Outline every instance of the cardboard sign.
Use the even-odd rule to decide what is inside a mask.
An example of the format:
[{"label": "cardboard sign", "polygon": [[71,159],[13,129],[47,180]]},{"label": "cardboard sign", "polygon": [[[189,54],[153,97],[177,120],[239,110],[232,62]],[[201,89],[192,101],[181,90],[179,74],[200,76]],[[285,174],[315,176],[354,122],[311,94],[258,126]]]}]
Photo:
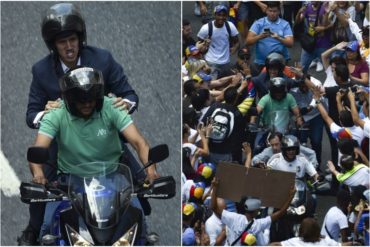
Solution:
[{"label": "cardboard sign", "polygon": [[288,198],[290,189],[295,183],[295,173],[286,172],[256,168],[247,168],[243,166],[225,162],[220,162],[217,167],[216,176],[219,180],[217,195],[219,197],[232,200],[232,201],[239,202],[243,196],[251,196],[259,198],[262,202],[262,206],[280,208]]}]

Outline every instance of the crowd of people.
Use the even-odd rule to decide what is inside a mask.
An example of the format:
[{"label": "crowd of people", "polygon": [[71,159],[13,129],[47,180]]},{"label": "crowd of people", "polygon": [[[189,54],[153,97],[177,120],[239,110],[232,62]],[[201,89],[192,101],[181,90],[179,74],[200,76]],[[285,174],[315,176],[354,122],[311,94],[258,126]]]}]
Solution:
[{"label": "crowd of people", "polygon": [[[200,30],[193,35],[191,21],[183,19],[182,34],[183,129],[182,138],[182,245],[208,245],[369,245],[369,197],[370,193],[369,144],[370,125],[369,114],[369,70],[370,66],[369,31],[369,2],[333,1],[240,1],[232,2],[198,1],[194,3],[194,13],[202,24]],[[220,162],[239,164],[247,169],[268,169],[295,173],[295,184],[287,193],[281,208],[270,208],[262,199],[246,195],[239,201],[218,197],[217,189],[221,183],[225,186],[229,181],[220,181],[217,171]],[[322,220],[317,217],[316,209],[321,202],[315,195],[336,196],[336,204],[331,206]],[[292,215],[296,214],[304,206],[298,225],[292,221]],[[324,128],[331,146],[323,147]],[[323,160],[323,151],[329,151],[330,160]],[[319,72],[327,75],[323,81],[315,77]],[[292,57],[299,57],[299,61],[293,61]],[[291,54],[299,49],[300,54]]]}]

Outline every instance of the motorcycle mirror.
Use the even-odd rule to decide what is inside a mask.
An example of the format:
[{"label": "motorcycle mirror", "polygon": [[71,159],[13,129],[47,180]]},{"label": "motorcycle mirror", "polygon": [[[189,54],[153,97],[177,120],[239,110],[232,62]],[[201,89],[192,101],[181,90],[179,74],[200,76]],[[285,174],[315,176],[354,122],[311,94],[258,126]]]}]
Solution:
[{"label": "motorcycle mirror", "polygon": [[169,155],[169,150],[167,145],[166,144],[162,144],[154,147],[149,150],[149,158],[148,156],[149,162],[156,163],[162,161],[168,157]]},{"label": "motorcycle mirror", "polygon": [[47,148],[41,147],[29,147],[27,153],[27,159],[29,162],[36,163],[45,163],[49,158],[49,152]]},{"label": "motorcycle mirror", "polygon": [[55,242],[58,238],[59,237],[52,235],[48,234],[44,236],[43,236],[41,241],[42,245],[47,246],[51,246],[55,244]]}]

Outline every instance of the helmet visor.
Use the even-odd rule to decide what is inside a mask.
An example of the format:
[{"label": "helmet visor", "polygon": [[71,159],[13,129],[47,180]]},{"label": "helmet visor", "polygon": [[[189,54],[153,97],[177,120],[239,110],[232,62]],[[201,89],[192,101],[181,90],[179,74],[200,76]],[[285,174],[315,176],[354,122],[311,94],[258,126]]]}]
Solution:
[{"label": "helmet visor", "polygon": [[75,88],[79,88],[83,90],[88,91],[95,85],[99,85],[103,86],[104,85],[102,73],[100,71],[90,68],[79,68],[68,72],[65,76],[64,75],[60,81],[60,87],[62,92],[65,92],[71,89]]}]

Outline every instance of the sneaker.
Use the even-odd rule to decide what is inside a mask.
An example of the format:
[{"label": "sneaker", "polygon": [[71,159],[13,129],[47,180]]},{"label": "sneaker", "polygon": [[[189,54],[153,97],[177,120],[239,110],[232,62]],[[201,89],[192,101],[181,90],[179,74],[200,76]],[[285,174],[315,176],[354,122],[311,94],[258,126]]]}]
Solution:
[{"label": "sneaker", "polygon": [[21,236],[17,238],[18,246],[38,246],[39,244],[37,240],[38,236],[37,231],[36,233],[30,225],[28,225],[24,231],[23,231]]},{"label": "sneaker", "polygon": [[316,66],[317,66],[317,64],[316,60],[313,60],[310,65],[309,68],[310,69]]},{"label": "sneaker", "polygon": [[316,72],[320,72],[324,70],[324,68],[321,62],[318,62],[316,68]]}]

